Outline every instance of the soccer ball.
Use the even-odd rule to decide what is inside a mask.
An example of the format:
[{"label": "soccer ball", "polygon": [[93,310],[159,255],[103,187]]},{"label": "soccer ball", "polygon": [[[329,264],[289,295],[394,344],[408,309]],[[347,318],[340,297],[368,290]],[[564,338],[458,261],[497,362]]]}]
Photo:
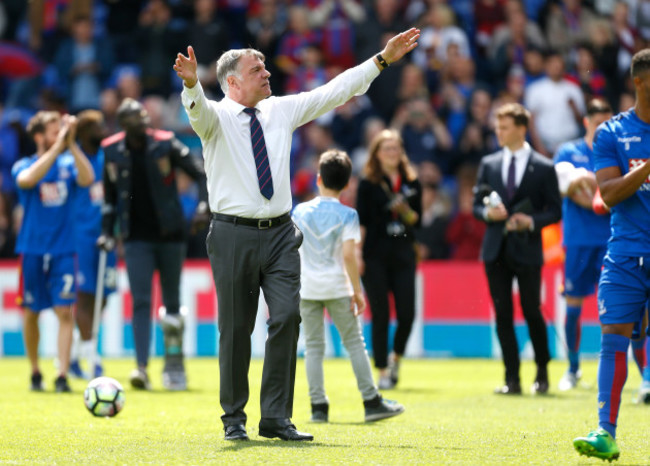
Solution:
[{"label": "soccer ball", "polygon": [[99,377],[90,381],[84,392],[84,403],[87,409],[94,415],[100,417],[111,417],[117,415],[122,409],[125,403],[125,395],[122,385],[115,379],[108,377]]}]

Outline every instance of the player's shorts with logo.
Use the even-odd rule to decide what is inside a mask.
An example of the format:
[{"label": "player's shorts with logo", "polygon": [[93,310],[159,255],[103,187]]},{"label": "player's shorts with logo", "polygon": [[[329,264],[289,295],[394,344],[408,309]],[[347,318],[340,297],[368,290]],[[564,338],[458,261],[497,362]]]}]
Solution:
[{"label": "player's shorts with logo", "polygon": [[641,320],[650,295],[650,257],[637,257],[617,255],[609,253],[605,256],[604,265],[599,282],[598,297],[599,318],[602,324],[635,323]]},{"label": "player's shorts with logo", "polygon": [[22,254],[21,259],[21,270],[19,296],[19,304],[36,312],[56,306],[65,306],[73,304],[76,298],[75,275],[75,254],[49,255]]},{"label": "player's shorts with logo", "polygon": [[580,297],[592,295],[599,280],[603,264],[603,260],[607,250],[606,246],[572,246],[566,248],[565,269],[565,279],[564,292],[566,296],[575,297]]}]

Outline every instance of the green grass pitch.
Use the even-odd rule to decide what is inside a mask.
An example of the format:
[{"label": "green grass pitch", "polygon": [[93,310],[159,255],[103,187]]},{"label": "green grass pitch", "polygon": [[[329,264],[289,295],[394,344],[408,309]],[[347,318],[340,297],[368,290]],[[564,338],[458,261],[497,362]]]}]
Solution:
[{"label": "green grass pitch", "polygon": [[[532,397],[529,390],[534,377],[534,362],[522,362],[522,384],[525,394],[520,397],[497,396],[491,392],[501,380],[503,372],[501,361],[469,359],[406,359],[404,363],[398,389],[384,392],[385,398],[397,400],[405,405],[407,411],[398,417],[370,424],[363,423],[363,408],[349,362],[344,359],[327,360],[325,364],[326,386],[330,400],[330,424],[309,424],[310,411],[303,359],[298,362],[293,420],[299,429],[314,434],[314,442],[295,443],[260,438],[257,433],[261,360],[253,360],[250,371],[251,395],[247,408],[250,442],[224,442],[218,398],[218,363],[216,359],[190,359],[187,363],[190,392],[169,393],[161,389],[159,358],[153,360],[150,369],[154,390],[150,392],[136,392],[128,386],[128,375],[134,363],[130,360],[105,360],[107,375],[118,379],[126,388],[126,406],[118,416],[111,419],[95,418],[83,406],[84,381],[72,380],[73,394],[55,394],[53,390],[54,368],[51,360],[42,361],[46,393],[28,392],[29,376],[28,364],[25,358],[0,358],[0,464],[281,464],[564,464],[600,464],[599,460],[581,457],[573,450],[571,439],[596,428],[596,361],[588,361],[583,366],[584,377],[579,388],[571,392],[558,393],[556,385],[567,365],[556,360],[550,367],[552,389],[548,396]],[[641,379],[634,364],[630,360],[628,380],[623,395],[618,435],[621,458],[618,464],[650,464],[650,407],[631,403]]]}]

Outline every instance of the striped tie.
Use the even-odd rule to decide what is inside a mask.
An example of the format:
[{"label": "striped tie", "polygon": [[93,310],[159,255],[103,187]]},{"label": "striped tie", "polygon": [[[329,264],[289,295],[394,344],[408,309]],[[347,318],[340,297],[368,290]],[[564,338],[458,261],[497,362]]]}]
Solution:
[{"label": "striped tie", "polygon": [[250,115],[250,128],[253,153],[256,166],[260,191],[263,196],[267,199],[271,199],[274,193],[271,172],[263,132],[260,123],[255,114],[256,108],[245,108],[244,112]]}]

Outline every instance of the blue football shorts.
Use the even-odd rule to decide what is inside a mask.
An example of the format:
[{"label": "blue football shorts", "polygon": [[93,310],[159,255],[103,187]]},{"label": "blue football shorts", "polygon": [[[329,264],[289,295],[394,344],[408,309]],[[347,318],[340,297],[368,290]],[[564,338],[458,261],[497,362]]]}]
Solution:
[{"label": "blue football shorts", "polygon": [[67,306],[72,304],[76,301],[75,268],[75,254],[51,255],[22,254],[21,259],[20,286],[18,299],[21,306],[37,312],[56,306]]},{"label": "blue football shorts", "polygon": [[[96,293],[100,249],[96,245],[96,238],[92,237],[84,238],[77,237],[76,241],[77,259],[77,273],[76,275],[78,291],[92,294]],[[104,297],[115,291],[117,282],[117,268],[116,270],[117,259],[115,251],[107,252],[106,267],[104,277]]]},{"label": "blue football shorts", "polygon": [[650,256],[645,258],[615,255],[608,254],[605,257],[603,270],[600,277],[598,293],[598,305],[600,322],[604,324],[635,323],[641,321],[650,295]]},{"label": "blue football shorts", "polygon": [[594,294],[596,286],[598,283],[606,250],[606,246],[567,246],[566,248],[564,290],[565,295],[571,297],[584,297]]}]

